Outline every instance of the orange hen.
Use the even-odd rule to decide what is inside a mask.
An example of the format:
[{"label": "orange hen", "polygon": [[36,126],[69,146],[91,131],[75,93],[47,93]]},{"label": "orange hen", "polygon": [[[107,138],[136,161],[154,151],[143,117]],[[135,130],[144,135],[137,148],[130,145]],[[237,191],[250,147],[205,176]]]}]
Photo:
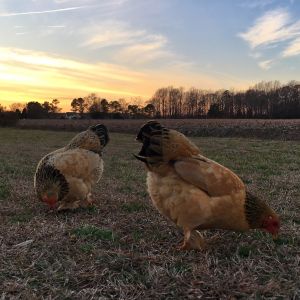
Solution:
[{"label": "orange hen", "polygon": [[230,170],[214,161],[201,155],[198,147],[182,134],[174,130],[169,130],[156,121],[148,121],[140,130],[136,139],[142,143],[142,149],[136,157],[145,163],[147,170],[147,184],[149,193],[153,203],[160,213],[168,218],[184,230],[184,240],[181,249],[201,249],[206,245],[199,231],[206,229],[224,229],[238,231],[245,231],[256,228],[266,230],[275,237],[279,230],[279,217],[264,201],[246,191],[246,187],[240,178]]}]

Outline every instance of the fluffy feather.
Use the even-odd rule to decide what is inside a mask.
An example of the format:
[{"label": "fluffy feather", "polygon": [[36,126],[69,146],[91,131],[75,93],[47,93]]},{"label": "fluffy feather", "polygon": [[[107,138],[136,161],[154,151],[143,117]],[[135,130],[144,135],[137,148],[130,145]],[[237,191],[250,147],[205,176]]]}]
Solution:
[{"label": "fluffy feather", "polygon": [[160,213],[170,219],[184,231],[184,240],[181,249],[201,249],[205,244],[198,230],[209,229],[224,229],[238,231],[245,231],[255,228],[264,229],[275,235],[279,232],[279,219],[275,212],[262,200],[249,193],[241,179],[229,169],[201,155],[198,148],[182,134],[174,130],[170,130],[155,121],[150,121],[141,128],[136,139],[143,144],[141,151],[136,157],[145,163],[148,171],[147,176],[147,184],[149,193],[153,203]]},{"label": "fluffy feather", "polygon": [[58,210],[69,209],[74,209],[80,206],[89,206],[92,202],[92,188],[100,179],[102,175],[103,169],[102,151],[108,142],[109,138],[107,128],[101,124],[89,127],[87,130],[78,134],[64,147],[46,155],[38,164],[34,178],[34,187],[38,198],[42,201],[46,203],[52,208],[57,208]]}]

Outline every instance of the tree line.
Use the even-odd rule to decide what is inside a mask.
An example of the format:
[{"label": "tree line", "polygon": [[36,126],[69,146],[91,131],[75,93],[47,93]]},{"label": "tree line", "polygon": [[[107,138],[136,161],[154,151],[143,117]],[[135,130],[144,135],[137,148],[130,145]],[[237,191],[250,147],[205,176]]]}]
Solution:
[{"label": "tree line", "polygon": [[[300,118],[300,82],[292,81],[287,84],[283,85],[278,81],[271,81],[269,82],[261,82],[244,91],[225,90],[209,91],[201,89],[193,88],[186,90],[181,87],[177,88],[172,86],[159,88],[149,100],[145,103],[139,98],[132,99],[130,104],[125,99],[121,99],[109,101],[92,93],[85,97],[74,98],[71,102],[71,111],[81,118],[173,118]],[[25,104],[18,103],[14,103],[10,106],[9,110],[18,114],[19,118],[42,118],[62,116],[58,100],[55,99],[51,102],[45,101],[44,103],[34,102],[29,102]],[[6,110],[0,104],[0,112]]]},{"label": "tree line", "polygon": [[0,103],[0,113],[7,112],[12,113],[19,118],[31,118],[35,119],[40,118],[45,118],[50,117],[55,114],[60,113],[61,109],[59,106],[59,100],[55,99],[54,98],[51,102],[47,101],[45,101],[42,103],[35,101],[31,101],[27,103],[12,103],[9,107],[9,109],[7,109],[3,106]]},{"label": "tree line", "polygon": [[12,103],[8,109],[0,105],[0,113],[12,113],[19,118],[24,119],[61,118],[71,117],[86,118],[114,118],[118,119],[131,118],[151,118],[155,117],[154,107],[150,102],[143,105],[143,101],[139,98],[132,99],[133,103],[127,103],[123,98],[118,100],[108,101],[107,99],[99,97],[93,93],[85,97],[74,98],[71,102],[71,110],[73,114],[67,113],[61,113],[62,108],[59,107],[60,102],[56,99],[51,102],[46,101],[42,103],[35,101],[31,101],[27,103]]},{"label": "tree line", "polygon": [[237,92],[228,90],[208,91],[200,89],[192,88],[186,91],[182,88],[167,87],[158,89],[150,101],[154,106],[156,114],[163,118],[300,118],[300,82],[292,81],[285,85],[281,85],[278,81],[272,81],[268,82],[261,82],[245,91]]}]

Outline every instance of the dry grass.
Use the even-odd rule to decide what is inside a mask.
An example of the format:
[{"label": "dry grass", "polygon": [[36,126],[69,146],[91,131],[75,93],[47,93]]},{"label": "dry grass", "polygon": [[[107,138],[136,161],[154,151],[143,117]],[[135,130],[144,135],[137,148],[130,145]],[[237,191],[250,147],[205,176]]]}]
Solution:
[{"label": "dry grass", "polygon": [[200,138],[193,139],[208,156],[233,169],[240,175],[253,191],[264,196],[282,216],[282,232],[280,240],[275,245],[267,234],[254,231],[244,234],[221,231],[207,232],[206,236],[217,235],[219,239],[205,252],[178,252],[175,247],[183,236],[176,228],[157,213],[150,203],[145,187],[145,172],[142,165],[132,157],[131,152],[137,152],[139,146],[133,140],[134,136],[125,134],[111,134],[111,142],[104,153],[105,165],[104,176],[95,192],[96,206],[87,210],[82,209],[75,212],[51,213],[35,198],[33,190],[33,176],[36,164],[43,155],[63,145],[75,133],[31,130],[0,129],[0,205],[1,209],[0,228],[0,299],[218,299],[300,299],[300,251],[300,208],[299,204],[300,188],[299,184],[300,146],[297,142],[265,141],[242,139]]},{"label": "dry grass", "polygon": [[[206,137],[210,136],[217,137],[241,137],[266,139],[289,140],[300,140],[300,119],[281,119],[277,120],[267,119],[162,119],[162,123],[168,127],[178,130],[189,136]],[[111,132],[126,133],[134,134],[139,127],[148,120],[52,120],[48,119],[38,120],[32,120],[26,119],[19,121],[17,126],[24,129],[63,130],[76,131],[85,130],[87,126],[98,123],[102,123],[109,127]]]}]

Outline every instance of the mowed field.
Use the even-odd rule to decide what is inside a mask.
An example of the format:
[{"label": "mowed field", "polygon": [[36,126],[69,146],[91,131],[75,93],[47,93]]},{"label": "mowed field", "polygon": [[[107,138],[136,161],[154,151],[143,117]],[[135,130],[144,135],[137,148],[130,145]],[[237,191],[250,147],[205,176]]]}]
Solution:
[{"label": "mowed field", "polygon": [[69,212],[51,212],[36,199],[33,188],[33,176],[38,160],[47,153],[65,145],[76,133],[72,132],[6,129],[0,129],[0,299],[222,299],[300,299],[300,143],[296,141],[282,141],[229,138],[192,138],[205,155],[234,170],[244,181],[252,191],[266,199],[281,216],[282,228],[279,240],[275,244],[267,234],[256,231],[237,233],[222,231],[207,231],[203,235],[217,237],[206,251],[181,252],[175,249],[182,238],[182,232],[160,215],[151,204],[145,185],[146,173],[142,163],[133,158],[132,153],[137,153],[140,145],[134,141],[134,134],[111,133],[111,141],[104,153],[105,168],[103,176],[94,193],[95,207]]}]

